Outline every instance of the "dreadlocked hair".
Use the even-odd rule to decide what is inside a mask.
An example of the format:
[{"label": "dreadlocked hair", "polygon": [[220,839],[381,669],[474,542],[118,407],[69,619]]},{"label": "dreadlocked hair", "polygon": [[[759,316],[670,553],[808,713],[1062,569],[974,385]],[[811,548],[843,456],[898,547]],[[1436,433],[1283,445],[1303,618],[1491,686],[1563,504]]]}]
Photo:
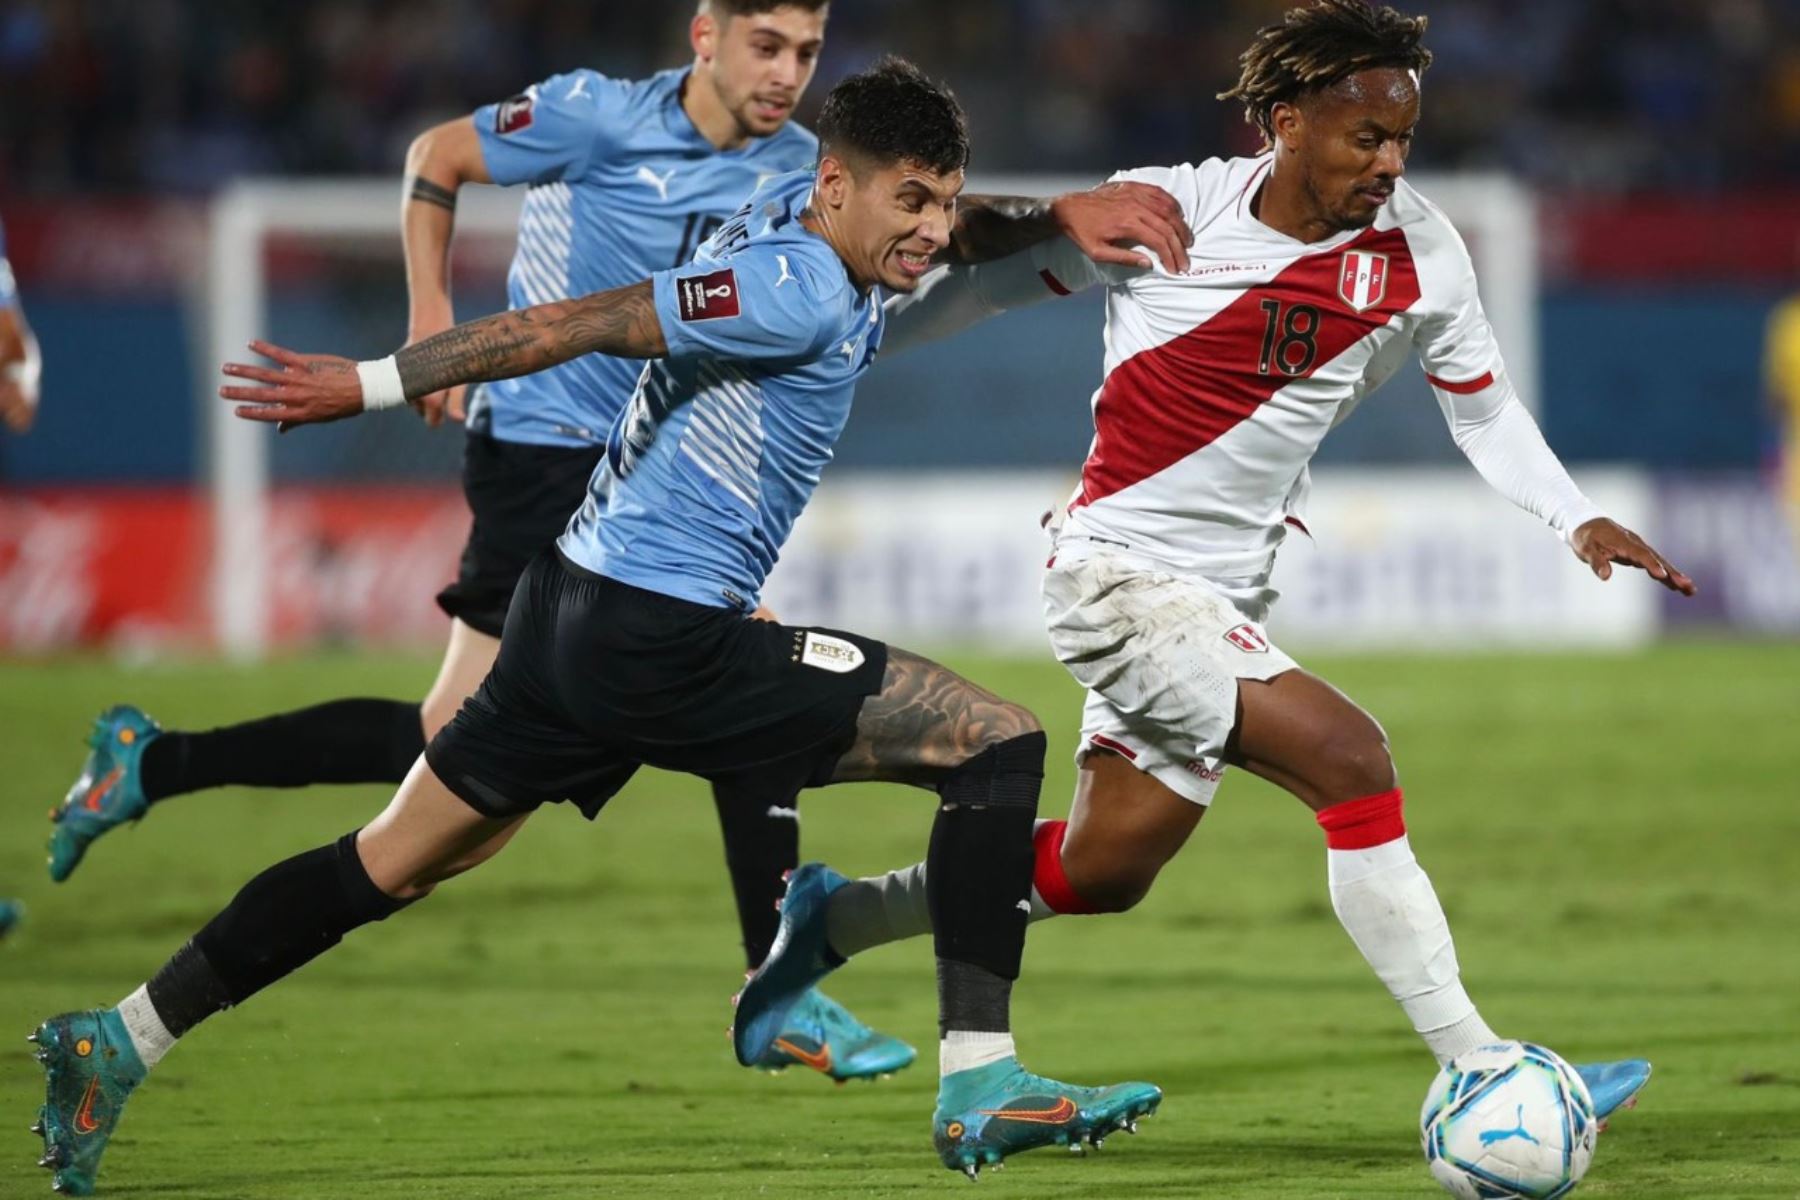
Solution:
[{"label": "dreadlocked hair", "polygon": [[1387,5],[1375,6],[1360,0],[1316,0],[1311,6],[1289,9],[1281,23],[1262,28],[1240,58],[1241,73],[1236,85],[1216,98],[1241,100],[1248,121],[1262,132],[1266,146],[1274,143],[1273,110],[1276,103],[1293,103],[1301,97],[1327,89],[1348,76],[1367,69],[1393,67],[1422,74],[1432,62],[1432,53],[1421,44],[1428,22],[1427,16],[1408,16]]}]

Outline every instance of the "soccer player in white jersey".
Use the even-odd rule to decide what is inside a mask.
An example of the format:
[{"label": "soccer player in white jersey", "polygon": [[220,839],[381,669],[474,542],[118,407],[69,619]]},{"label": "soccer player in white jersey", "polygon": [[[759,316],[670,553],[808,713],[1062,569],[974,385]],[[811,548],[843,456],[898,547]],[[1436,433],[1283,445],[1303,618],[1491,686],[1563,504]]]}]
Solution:
[{"label": "soccer player in white jersey", "polygon": [[[1571,481],[1515,394],[1479,300],[1469,255],[1446,217],[1400,178],[1419,118],[1425,20],[1350,0],[1322,0],[1259,32],[1232,90],[1268,143],[1261,156],[1123,173],[1172,192],[1196,234],[1186,270],[1095,268],[1053,241],[992,265],[951,268],[893,307],[888,348],[959,328],[991,312],[1097,284],[1107,287],[1104,381],[1093,402],[1096,431],[1079,488],[1058,517],[1044,591],[1051,645],[1088,692],[1078,757],[1080,778],[1070,820],[1038,823],[1033,916],[1120,911],[1135,905],[1201,819],[1229,763],[1278,784],[1313,810],[1327,840],[1330,895],[1342,924],[1440,1063],[1496,1038],[1463,988],[1449,930],[1434,889],[1408,847],[1396,770],[1381,725],[1330,684],[1298,667],[1265,633],[1276,549],[1304,517],[1308,463],[1324,435],[1416,352],[1458,444],[1491,486],[1546,522],[1603,581],[1625,564],[1686,595],[1694,584],[1637,536],[1605,516]],[[922,866],[851,883],[813,863],[796,875],[796,887],[837,886],[821,920],[831,947],[843,957],[924,928]],[[1649,1076],[1647,1062],[1581,1067],[1603,1116],[1631,1099]]]}]

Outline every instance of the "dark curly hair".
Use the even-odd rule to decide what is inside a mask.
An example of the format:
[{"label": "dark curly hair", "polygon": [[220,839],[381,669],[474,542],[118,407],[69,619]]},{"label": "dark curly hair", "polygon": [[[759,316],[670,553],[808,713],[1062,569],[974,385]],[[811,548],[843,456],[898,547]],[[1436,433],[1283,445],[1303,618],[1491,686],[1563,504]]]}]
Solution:
[{"label": "dark curly hair", "polygon": [[771,12],[784,7],[794,7],[809,11],[817,11],[828,7],[830,0],[701,0],[701,9],[726,18]]},{"label": "dark curly hair", "polygon": [[910,162],[942,175],[966,167],[971,152],[965,114],[950,89],[932,80],[904,59],[888,55],[871,68],[843,79],[829,92],[816,124],[821,153],[881,163]]},{"label": "dark curly hair", "polygon": [[1429,19],[1424,16],[1408,16],[1387,5],[1376,7],[1361,0],[1316,0],[1311,6],[1289,9],[1281,23],[1264,27],[1240,57],[1241,75],[1235,87],[1218,95],[1220,100],[1237,99],[1243,103],[1247,120],[1261,131],[1267,144],[1274,144],[1273,109],[1276,103],[1292,103],[1305,96],[1327,89],[1348,76],[1367,69],[1393,67],[1422,74],[1432,62],[1432,53],[1421,44]]}]

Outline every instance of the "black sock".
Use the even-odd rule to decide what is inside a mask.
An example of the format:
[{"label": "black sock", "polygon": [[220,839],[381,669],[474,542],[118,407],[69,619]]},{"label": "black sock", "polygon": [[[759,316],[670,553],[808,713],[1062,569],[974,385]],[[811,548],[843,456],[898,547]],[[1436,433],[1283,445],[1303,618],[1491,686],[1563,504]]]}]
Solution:
[{"label": "black sock", "polygon": [[419,707],[415,702],[373,699],[344,699],[201,733],[165,731],[146,745],[139,770],[148,801],[224,785],[298,787],[318,783],[401,782],[425,746]]},{"label": "black sock", "polygon": [[938,788],[941,802],[931,835],[926,871],[928,899],[939,966],[940,1034],[952,1029],[989,1032],[1008,1032],[1010,989],[1020,972],[1034,859],[1032,836],[1048,740],[1038,731],[990,747],[956,769]]},{"label": "black sock", "polygon": [[714,780],[714,797],[724,839],[726,860],[737,905],[747,964],[753,970],[760,965],[771,947],[780,922],[776,903],[785,892],[784,873],[799,865],[798,796],[784,785],[772,790],[769,783],[750,774]]},{"label": "black sock", "polygon": [[170,1034],[179,1037],[209,1015],[242,1002],[337,944],[345,934],[367,923],[383,920],[408,904],[380,892],[362,865],[351,833],[331,844],[286,860],[258,875],[148,982],[147,994]]}]

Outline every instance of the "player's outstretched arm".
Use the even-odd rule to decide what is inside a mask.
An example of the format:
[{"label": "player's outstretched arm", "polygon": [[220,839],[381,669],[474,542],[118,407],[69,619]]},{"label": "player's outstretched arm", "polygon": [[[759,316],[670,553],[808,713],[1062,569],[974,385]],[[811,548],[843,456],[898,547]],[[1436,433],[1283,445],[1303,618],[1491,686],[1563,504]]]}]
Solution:
[{"label": "player's outstretched arm", "polygon": [[1603,581],[1611,579],[1613,564],[1639,567],[1668,589],[1687,596],[1695,595],[1697,589],[1692,579],[1680,571],[1636,533],[1603,516],[1590,520],[1577,527],[1570,536],[1571,549]]},{"label": "player's outstretched arm", "polygon": [[1455,442],[1490,485],[1524,510],[1534,513],[1566,537],[1574,553],[1603,581],[1611,578],[1613,564],[1638,566],[1666,587],[1686,595],[1695,594],[1695,584],[1632,531],[1601,515],[1597,506],[1579,491],[1503,373],[1483,376],[1474,386],[1449,384],[1433,377],[1431,381]]},{"label": "player's outstretched arm", "polygon": [[652,282],[647,281],[570,300],[509,311],[456,326],[377,362],[361,363],[335,356],[302,354],[259,340],[249,348],[275,362],[275,367],[227,362],[222,372],[258,386],[223,386],[219,395],[241,403],[235,414],[244,419],[278,423],[280,428],[341,420],[369,409],[397,406],[455,385],[527,375],[592,352],[628,358],[659,358],[668,351],[656,309]]},{"label": "player's outstretched arm", "polygon": [[1147,247],[1174,272],[1187,270],[1187,248],[1194,239],[1178,201],[1162,188],[1139,182],[1121,181],[1052,198],[973,195],[960,198],[950,245],[938,257],[941,262],[971,264],[1004,258],[1058,235],[1065,235],[1094,262],[1149,269],[1154,263],[1133,246]]},{"label": "player's outstretched arm", "polygon": [[[450,285],[450,256],[458,194],[463,184],[491,182],[472,117],[464,117],[437,125],[416,137],[408,149],[402,186],[402,235],[409,300],[408,346],[449,329],[455,324]],[[422,396],[417,404],[428,426],[439,424],[445,415],[462,419],[462,389],[451,389]]]}]

